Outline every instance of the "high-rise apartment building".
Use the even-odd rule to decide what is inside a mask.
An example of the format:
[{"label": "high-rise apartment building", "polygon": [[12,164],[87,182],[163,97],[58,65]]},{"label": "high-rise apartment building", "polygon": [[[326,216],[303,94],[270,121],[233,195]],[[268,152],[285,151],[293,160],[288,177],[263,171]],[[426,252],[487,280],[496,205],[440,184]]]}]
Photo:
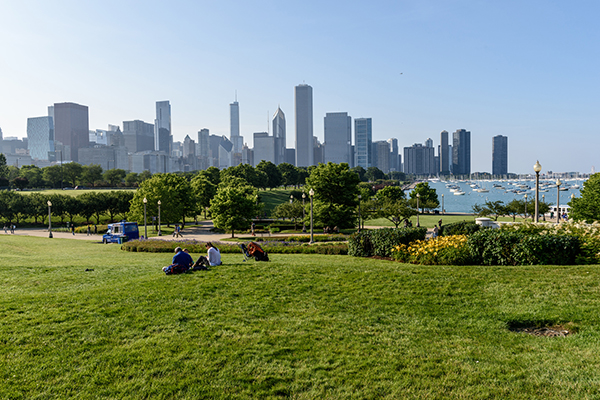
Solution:
[{"label": "high-rise apartment building", "polygon": [[296,159],[296,166],[307,166],[314,165],[314,159],[313,120],[313,96],[312,87],[306,84],[302,84],[295,87],[295,137]]},{"label": "high-rise apartment building", "polygon": [[429,139],[426,139],[425,143],[425,147],[433,147],[433,140],[431,138],[427,138]]},{"label": "high-rise apartment building", "polygon": [[440,159],[440,175],[448,175],[450,172],[450,161],[449,163],[450,158],[449,149],[448,136],[448,132],[444,130],[440,134],[440,147],[438,152]]},{"label": "high-rise apartment building", "polygon": [[386,141],[389,143],[390,147],[390,159],[389,163],[390,167],[390,171],[400,171],[400,164],[399,155],[398,140],[395,138],[391,138]]},{"label": "high-rise apartment building", "polygon": [[335,113],[326,113],[324,120],[324,162],[342,163],[346,163],[350,166],[352,164],[351,159],[352,155],[351,128],[352,118],[345,112],[337,112]]},{"label": "high-rise apartment building", "polygon": [[79,161],[78,156],[78,149],[89,147],[89,115],[88,107],[74,103],[54,103],[54,137],[56,142],[60,142],[63,154],[62,155],[64,161]]},{"label": "high-rise apartment building", "polygon": [[196,155],[199,161],[198,168],[202,170],[207,168],[212,165],[209,160],[210,153],[209,140],[209,129],[203,128],[198,133],[198,140],[196,146]]},{"label": "high-rise apartment building", "polygon": [[[285,115],[279,106],[273,117],[272,124],[275,149],[275,159],[274,163],[278,165],[285,162],[286,158],[286,122]],[[256,142],[254,146],[256,149]]]},{"label": "high-rise apartment building", "polygon": [[355,150],[355,166],[360,166],[366,169],[372,166],[372,158],[373,154],[372,149],[372,118],[358,118],[354,120]]},{"label": "high-rise apartment building", "polygon": [[437,175],[437,172],[435,162],[435,151],[434,147],[428,147],[421,144],[414,144],[413,146],[404,148],[404,172],[407,174],[412,174],[417,176],[428,175]]},{"label": "high-rise apartment building", "polygon": [[161,151],[165,153],[169,156],[171,155],[173,137],[171,127],[171,107],[169,101],[160,101],[156,103],[156,117],[154,127],[154,149],[157,151]]},{"label": "high-rise apartment building", "polygon": [[29,118],[27,120],[27,134],[29,155],[30,155],[32,159],[43,160],[49,160],[54,158],[54,126],[52,117],[48,116],[41,117]]},{"label": "high-rise apartment building", "polygon": [[453,145],[452,170],[454,175],[469,175],[471,171],[471,132],[463,129],[459,129],[453,133]]},{"label": "high-rise apartment building", "polygon": [[493,137],[492,162],[492,175],[504,175],[508,174],[508,137],[499,135]]},{"label": "high-rise apartment building", "polygon": [[375,153],[373,158],[374,164],[378,169],[385,173],[390,173],[390,145],[388,141],[377,141],[373,143],[374,153]]},{"label": "high-rise apartment building", "polygon": [[272,162],[275,163],[275,136],[269,136],[267,132],[256,132],[253,136],[254,141],[253,158],[254,166],[258,165],[262,161]]}]

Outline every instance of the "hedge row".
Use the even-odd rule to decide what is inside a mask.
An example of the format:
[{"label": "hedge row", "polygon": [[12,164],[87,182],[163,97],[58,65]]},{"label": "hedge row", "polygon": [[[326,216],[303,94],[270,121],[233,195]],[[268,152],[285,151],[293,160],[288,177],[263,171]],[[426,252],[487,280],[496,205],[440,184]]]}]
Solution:
[{"label": "hedge row", "polygon": [[[270,254],[316,254],[339,255],[344,255],[348,254],[348,247],[346,243],[325,244],[311,245],[279,241],[281,242],[267,242],[261,243],[261,247]],[[206,253],[205,242],[193,240],[176,241],[158,240],[134,240],[122,244],[121,249],[126,251],[137,252],[149,252],[172,253],[176,247],[181,247],[187,249],[191,253]],[[217,247],[222,254],[230,254],[241,253],[241,249],[239,245],[219,242],[213,242],[213,245]]]},{"label": "hedge row", "polygon": [[348,254],[357,257],[368,257],[373,256],[390,257],[392,253],[392,249],[399,244],[403,244],[407,245],[411,242],[418,240],[424,240],[428,229],[421,227],[414,227],[412,228],[387,228],[358,232],[351,235],[348,240]]},{"label": "hedge row", "polygon": [[477,225],[475,221],[462,221],[458,222],[452,223],[442,226],[439,232],[439,236],[469,235],[478,231],[481,229],[481,225]]}]

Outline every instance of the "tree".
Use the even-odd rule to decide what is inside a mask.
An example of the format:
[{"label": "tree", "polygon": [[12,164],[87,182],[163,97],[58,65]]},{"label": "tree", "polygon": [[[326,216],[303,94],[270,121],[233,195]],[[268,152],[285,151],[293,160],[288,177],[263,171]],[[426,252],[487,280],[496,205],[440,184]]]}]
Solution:
[{"label": "tree", "polygon": [[402,182],[406,181],[406,174],[403,172],[393,171],[391,171],[388,173],[389,179],[396,180]]},{"label": "tree", "polygon": [[42,173],[43,179],[47,182],[48,186],[56,188],[61,186],[61,183],[63,179],[62,168],[58,164],[53,166],[49,166],[42,169]]},{"label": "tree", "polygon": [[476,204],[472,207],[473,213],[479,216],[484,217],[494,215],[494,220],[497,221],[498,217],[504,215],[508,214],[507,210],[507,206],[501,201],[489,201],[485,200],[487,201],[482,205]]},{"label": "tree", "polygon": [[256,167],[257,171],[263,172],[267,178],[266,182],[266,186],[270,189],[278,187],[282,184],[283,178],[281,172],[278,168],[273,162],[269,161],[261,160],[259,164]]},{"label": "tree", "polygon": [[49,199],[49,197],[40,193],[33,193],[29,195],[30,200],[31,214],[34,218],[35,223],[37,223],[39,217],[41,220],[41,224],[45,223],[45,219],[48,214],[48,207],[47,202]]},{"label": "tree", "polygon": [[39,167],[32,165],[25,165],[20,168],[20,176],[27,179],[29,183],[28,186],[33,188],[37,188],[42,187],[44,183],[43,176],[43,171]]},{"label": "tree", "polygon": [[512,216],[513,220],[514,223],[515,220],[517,215],[522,215],[524,216],[526,212],[525,208],[525,204],[524,200],[521,200],[515,199],[513,200],[507,204],[505,210],[507,215]]},{"label": "tree", "polygon": [[71,184],[72,187],[75,187],[83,172],[83,167],[79,164],[75,162],[71,162],[63,165],[62,167],[63,169],[64,179]]},{"label": "tree", "polygon": [[147,198],[147,215],[158,215],[158,200],[161,200],[161,221],[165,221],[167,224],[179,222],[185,227],[185,217],[194,215],[195,209],[195,198],[190,184],[184,177],[171,173],[158,173],[141,183],[132,200],[129,215],[132,220],[143,221],[144,207],[143,199]]},{"label": "tree", "polygon": [[216,167],[212,166],[210,168],[209,166],[206,170],[199,172],[201,173],[207,177],[211,183],[213,183],[216,187],[221,181],[221,174],[220,170]]},{"label": "tree", "polygon": [[28,186],[29,182],[27,178],[18,176],[19,177],[14,178],[12,182],[12,186],[20,190],[22,190],[26,187]]},{"label": "tree", "polygon": [[570,214],[571,218],[577,221],[584,221],[588,223],[591,223],[595,221],[600,221],[600,173],[595,173],[590,176],[588,180],[583,183],[583,187],[580,192],[580,197],[574,198],[568,203],[571,208]]},{"label": "tree", "polygon": [[216,227],[227,231],[231,231],[232,239],[236,230],[249,229],[252,218],[256,215],[259,209],[257,203],[257,193],[254,187],[247,185],[220,185],[215,196],[211,201],[210,212],[213,217],[213,222]]},{"label": "tree", "polygon": [[371,166],[373,167],[368,167],[366,171],[365,176],[370,182],[374,182],[381,179],[385,179],[385,173],[378,168]]},{"label": "tree", "polygon": [[277,166],[281,174],[282,178],[282,183],[286,189],[288,186],[293,186],[297,185],[298,179],[298,172],[297,168],[293,165],[288,163],[282,163]]},{"label": "tree", "polygon": [[320,164],[313,169],[310,175],[306,180],[306,184],[315,191],[313,213],[318,224],[325,226],[336,226],[340,228],[350,228],[355,226],[356,220],[355,208],[358,204],[358,190],[359,176],[354,172],[349,170],[348,163],[335,164],[331,162],[325,164]]},{"label": "tree", "polygon": [[94,192],[87,192],[77,197],[80,199],[81,206],[80,215],[84,217],[88,223],[93,215],[96,217],[96,224],[99,224],[101,215],[105,213],[106,209],[105,207],[106,201],[106,193]]},{"label": "tree", "polygon": [[436,190],[430,187],[428,182],[421,182],[416,185],[414,189],[410,194],[410,205],[415,208],[417,208],[417,194],[419,194],[419,210],[432,210],[439,207],[439,202]]},{"label": "tree", "polygon": [[141,183],[148,179],[152,177],[152,174],[147,170],[143,170],[138,176],[138,183]]},{"label": "tree", "polygon": [[357,166],[350,169],[353,171],[357,173],[361,182],[367,182],[368,180],[366,177],[366,170],[361,166]]},{"label": "tree", "polygon": [[210,207],[210,202],[216,194],[217,190],[217,186],[211,182],[206,174],[201,173],[205,171],[201,171],[192,179],[191,184],[194,194],[195,192],[196,208],[196,212],[201,213],[203,210],[205,219],[206,217],[207,208]]},{"label": "tree", "polygon": [[69,218],[70,223],[73,224],[74,217],[82,213],[82,209],[83,209],[81,201],[79,197],[71,196],[64,196],[63,202],[64,208],[64,212]]},{"label": "tree", "polygon": [[2,153],[0,153],[0,178],[8,178],[8,172],[7,161],[5,155]]},{"label": "tree", "polygon": [[244,179],[248,185],[253,186],[257,188],[266,188],[267,178],[266,174],[261,171],[258,171],[253,167],[248,164],[239,164],[239,165],[230,167],[221,171],[221,181],[223,181],[230,177],[238,177]]},{"label": "tree", "polygon": [[81,177],[81,182],[89,186],[95,186],[96,182],[100,181],[102,179],[102,175],[103,171],[101,166],[98,164],[89,165],[83,166],[83,169]]},{"label": "tree", "polygon": [[103,177],[109,184],[111,187],[115,187],[119,185],[124,179],[127,174],[126,170],[120,169],[112,169],[105,172],[104,171]]},{"label": "tree", "polygon": [[304,208],[301,201],[295,199],[291,202],[286,202],[282,203],[275,207],[273,214],[276,218],[287,218],[294,221],[294,229],[297,230],[297,220],[303,217],[304,213]]},{"label": "tree", "polygon": [[379,197],[376,202],[378,203],[378,208],[376,214],[377,217],[384,218],[395,224],[396,229],[403,220],[407,220],[412,216],[417,215],[417,211],[415,208],[411,207],[408,200],[403,198],[392,200],[388,198],[379,199]]},{"label": "tree", "polygon": [[126,186],[131,187],[133,187],[137,185],[139,181],[139,174],[134,172],[131,172],[127,174],[124,179]]}]

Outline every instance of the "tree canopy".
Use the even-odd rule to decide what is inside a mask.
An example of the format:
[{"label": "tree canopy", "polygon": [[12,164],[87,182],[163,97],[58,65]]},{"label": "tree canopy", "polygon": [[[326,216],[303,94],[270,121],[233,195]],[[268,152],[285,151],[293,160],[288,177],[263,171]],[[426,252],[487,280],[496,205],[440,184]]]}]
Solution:
[{"label": "tree canopy", "polygon": [[591,223],[595,221],[600,221],[600,173],[595,173],[590,176],[589,179],[584,182],[583,187],[580,192],[580,197],[574,198],[568,203],[571,208],[570,217],[577,221],[584,221],[588,223]]}]

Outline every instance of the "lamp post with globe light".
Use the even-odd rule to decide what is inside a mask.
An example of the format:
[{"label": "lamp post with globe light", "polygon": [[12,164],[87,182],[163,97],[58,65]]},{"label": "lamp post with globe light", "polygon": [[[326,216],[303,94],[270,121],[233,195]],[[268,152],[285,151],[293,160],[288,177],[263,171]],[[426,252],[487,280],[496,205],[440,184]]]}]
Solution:
[{"label": "lamp post with globe light", "polygon": [[358,233],[360,233],[361,229],[361,198],[362,198],[361,194],[358,194],[358,229]]},{"label": "lamp post with globe light", "polygon": [[526,194],[524,195],[525,205],[525,221],[527,218],[527,203],[528,195]]},{"label": "lamp post with globe light", "polygon": [[311,244],[314,243],[313,228],[313,201],[314,191],[312,188],[309,190],[310,202],[310,242]]},{"label": "lamp post with globe light", "polygon": [[539,222],[539,174],[542,168],[541,164],[537,160],[536,163],[533,167],[534,170],[536,174],[536,178],[535,203],[535,215],[534,220],[536,223]]},{"label": "lamp post with globe light", "polygon": [[[545,195],[542,195],[542,203],[545,204]],[[545,215],[546,215],[544,212],[543,216],[543,220],[546,221],[545,219]]]},{"label": "lamp post with globe light", "polygon": [[47,203],[48,207],[49,225],[49,238],[53,238],[51,222],[51,208],[52,204],[50,200],[48,200]]},{"label": "lamp post with globe light", "polygon": [[445,214],[444,205],[444,194],[441,195],[442,199],[442,214]]},{"label": "lamp post with globe light", "polygon": [[160,212],[161,204],[161,200],[158,200],[157,205],[158,203],[158,236],[161,236],[161,210]]},{"label": "lamp post with globe light", "polygon": [[302,200],[303,218],[303,225],[302,232],[305,233],[306,233],[305,215],[305,201],[306,195],[303,191],[302,196]]},{"label": "lamp post with globe light", "polygon": [[147,199],[145,196],[143,200],[144,208],[144,224],[145,232],[144,239],[146,239],[148,238],[147,233],[147,222],[146,213]]},{"label": "lamp post with globe light", "polygon": [[419,205],[420,194],[418,193],[416,194],[417,202],[417,227],[420,227],[419,214],[420,214]]},{"label": "lamp post with globe light", "polygon": [[557,190],[557,205],[556,209],[557,215],[557,224],[560,223],[560,187],[562,183],[558,178],[556,182]]}]

